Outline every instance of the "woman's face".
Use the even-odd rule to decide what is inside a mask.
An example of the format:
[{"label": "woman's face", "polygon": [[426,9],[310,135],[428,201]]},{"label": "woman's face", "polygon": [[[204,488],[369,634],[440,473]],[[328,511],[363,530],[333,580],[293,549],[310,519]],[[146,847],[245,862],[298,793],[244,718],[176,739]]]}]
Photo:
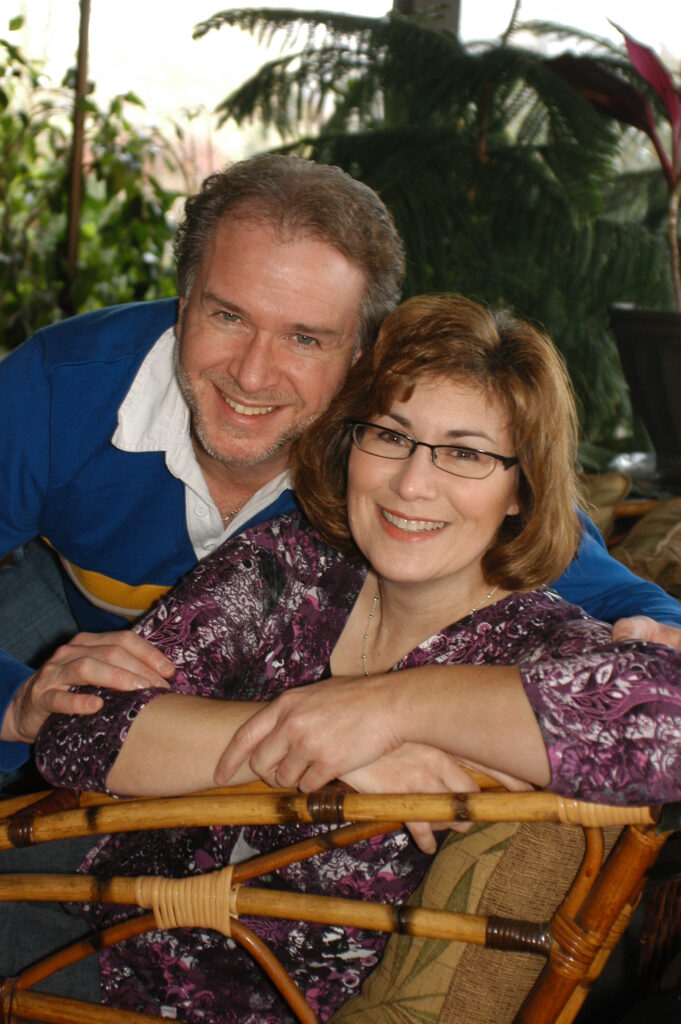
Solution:
[{"label": "woman's face", "polygon": [[[349,458],[347,500],[350,529],[359,548],[381,579],[412,584],[437,581],[455,582],[475,595],[483,581],[480,565],[483,554],[491,546],[506,515],[517,514],[518,467],[505,470],[500,462],[484,480],[455,476],[433,465],[430,449],[418,447],[407,460],[392,460],[363,452],[353,445]],[[502,405],[475,386],[460,382],[425,381],[417,385],[408,401],[395,401],[387,414],[370,417],[370,421],[432,444],[460,445],[508,456],[515,455]]]}]

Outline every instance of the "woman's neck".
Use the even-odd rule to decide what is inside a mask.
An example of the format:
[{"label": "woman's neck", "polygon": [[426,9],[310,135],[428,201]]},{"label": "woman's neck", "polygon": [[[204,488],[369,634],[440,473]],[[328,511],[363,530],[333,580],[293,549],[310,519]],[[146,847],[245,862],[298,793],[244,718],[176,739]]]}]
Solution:
[{"label": "woman's neck", "polygon": [[495,602],[508,593],[486,582],[481,573],[461,580],[461,588],[452,588],[451,579],[439,586],[437,581],[413,584],[378,579],[374,572],[370,571],[359,595],[353,612],[332,656],[332,674],[371,674],[387,671],[418,644],[460,619]]}]

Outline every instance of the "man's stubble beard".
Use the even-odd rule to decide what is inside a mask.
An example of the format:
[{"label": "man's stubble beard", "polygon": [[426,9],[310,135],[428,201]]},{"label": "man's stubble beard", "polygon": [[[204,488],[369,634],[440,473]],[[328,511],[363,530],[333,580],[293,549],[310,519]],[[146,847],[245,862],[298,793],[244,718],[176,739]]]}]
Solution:
[{"label": "man's stubble beard", "polygon": [[176,377],[185,402],[190,412],[192,432],[194,439],[211,459],[229,468],[252,468],[267,462],[293,443],[314,420],[316,416],[306,417],[303,421],[295,423],[277,438],[267,449],[247,458],[239,458],[219,451],[209,438],[202,421],[200,406],[195,396],[190,382],[186,373],[179,363],[179,345],[176,349],[175,366]]}]

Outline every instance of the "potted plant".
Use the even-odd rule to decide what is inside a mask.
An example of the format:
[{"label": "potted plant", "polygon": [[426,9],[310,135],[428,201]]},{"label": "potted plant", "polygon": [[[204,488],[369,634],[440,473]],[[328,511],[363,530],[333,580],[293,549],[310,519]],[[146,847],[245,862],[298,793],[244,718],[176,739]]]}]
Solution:
[{"label": "potted plant", "polygon": [[[668,194],[667,236],[671,288],[674,300],[674,311],[640,309],[624,304],[611,308],[611,321],[634,406],[646,426],[657,455],[657,469],[661,484],[675,491],[681,490],[681,402],[678,397],[681,386],[681,274],[679,254],[679,206],[681,191],[681,89],[655,53],[615,26],[623,34],[630,63],[638,78],[646,82],[659,101],[654,110],[645,93],[635,82],[598,59],[565,54],[552,61],[555,70],[573,85],[597,109],[606,115],[645,133],[651,142],[660,164]],[[659,123],[661,118],[669,124],[669,146],[665,145]]]}]

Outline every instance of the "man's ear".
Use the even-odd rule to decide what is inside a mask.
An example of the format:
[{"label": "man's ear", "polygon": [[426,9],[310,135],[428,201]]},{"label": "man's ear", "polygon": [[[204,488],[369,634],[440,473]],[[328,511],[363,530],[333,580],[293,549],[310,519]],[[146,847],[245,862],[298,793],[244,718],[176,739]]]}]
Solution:
[{"label": "man's ear", "polygon": [[178,299],[178,313],[176,322],[174,328],[175,337],[179,339],[181,337],[184,313],[186,302],[185,297],[181,296]]}]

